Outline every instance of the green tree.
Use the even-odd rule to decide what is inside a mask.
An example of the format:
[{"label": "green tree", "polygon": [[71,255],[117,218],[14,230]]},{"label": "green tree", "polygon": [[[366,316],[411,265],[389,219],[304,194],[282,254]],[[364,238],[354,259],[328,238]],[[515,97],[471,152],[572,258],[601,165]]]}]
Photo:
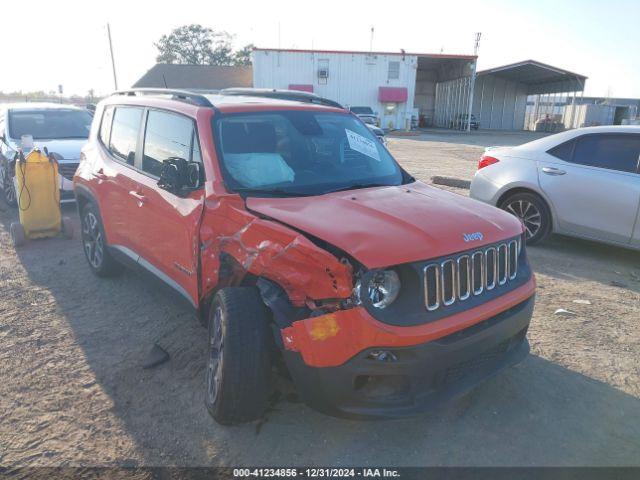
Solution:
[{"label": "green tree", "polygon": [[251,54],[255,47],[253,44],[249,44],[234,53],[233,61],[234,65],[251,65]]},{"label": "green tree", "polygon": [[234,53],[232,46],[232,36],[226,32],[222,31],[218,32],[198,24],[192,24],[179,27],[173,30],[167,35],[163,35],[158,42],[154,44],[159,53],[156,59],[158,63],[181,64],[218,65],[250,64],[250,58],[247,53],[249,45]]}]

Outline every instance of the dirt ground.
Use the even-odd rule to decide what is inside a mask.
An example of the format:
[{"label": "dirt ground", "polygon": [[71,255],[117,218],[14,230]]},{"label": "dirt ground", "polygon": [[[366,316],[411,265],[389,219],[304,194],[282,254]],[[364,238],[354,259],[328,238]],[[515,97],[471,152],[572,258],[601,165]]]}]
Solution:
[{"label": "dirt ground", "polygon": [[[366,422],[348,421],[324,416],[291,399],[276,401],[264,421],[236,427],[220,427],[207,416],[203,401],[206,334],[195,318],[141,277],[129,272],[114,280],[94,278],[85,263],[79,239],[34,241],[16,252],[9,242],[8,227],[15,214],[5,208],[0,214],[0,466],[85,466],[322,465],[326,466],[379,465],[399,466],[446,465],[640,465],[640,253],[559,237],[529,251],[539,284],[536,308],[529,335],[533,353],[520,365],[491,380],[461,400],[423,416],[405,420]],[[470,179],[483,146],[515,144],[535,137],[523,134],[430,133],[422,136],[390,139],[390,149],[411,173],[427,182],[435,174]],[[146,371],[141,366],[155,341],[171,354],[171,361]],[[570,317],[553,314],[559,307],[575,312]],[[73,207],[64,211],[79,224]]]}]

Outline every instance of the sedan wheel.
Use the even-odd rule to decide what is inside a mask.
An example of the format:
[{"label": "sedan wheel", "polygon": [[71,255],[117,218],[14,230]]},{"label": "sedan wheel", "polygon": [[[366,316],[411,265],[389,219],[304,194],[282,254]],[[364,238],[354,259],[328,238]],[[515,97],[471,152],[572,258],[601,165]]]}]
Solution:
[{"label": "sedan wheel", "polygon": [[526,240],[528,244],[534,244],[544,239],[550,233],[551,227],[550,216],[546,205],[542,199],[533,193],[517,193],[505,199],[499,206],[504,210],[519,218],[523,224],[525,230]]},{"label": "sedan wheel", "polygon": [[5,172],[3,176],[2,186],[5,200],[8,205],[13,206],[17,206],[17,197],[15,189],[13,180],[10,175]]},{"label": "sedan wheel", "polygon": [[537,207],[532,203],[525,200],[516,200],[506,205],[505,209],[522,220],[526,231],[526,238],[529,239],[535,236],[539,231],[541,227],[541,214]]}]

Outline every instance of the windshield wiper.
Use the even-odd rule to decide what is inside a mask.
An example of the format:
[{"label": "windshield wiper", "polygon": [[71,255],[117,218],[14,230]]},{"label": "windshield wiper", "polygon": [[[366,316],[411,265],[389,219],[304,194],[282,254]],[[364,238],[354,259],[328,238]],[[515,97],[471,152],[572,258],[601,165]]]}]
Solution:
[{"label": "windshield wiper", "polygon": [[382,183],[372,183],[366,184],[354,184],[347,186],[323,192],[323,194],[333,193],[338,192],[365,188],[378,187],[395,186],[390,184]]},{"label": "windshield wiper", "polygon": [[293,197],[312,196],[317,194],[314,194],[303,192],[290,191],[279,188],[271,189],[264,189],[246,188],[243,187],[234,189],[235,193],[246,194],[264,194],[276,196],[287,197]]}]

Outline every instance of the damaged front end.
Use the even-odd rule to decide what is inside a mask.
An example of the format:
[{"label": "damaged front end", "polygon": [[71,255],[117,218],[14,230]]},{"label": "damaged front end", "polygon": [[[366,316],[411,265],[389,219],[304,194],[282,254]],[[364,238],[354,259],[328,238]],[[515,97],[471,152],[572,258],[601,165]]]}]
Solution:
[{"label": "damaged front end", "polygon": [[[507,241],[513,246],[513,265],[519,268],[504,284],[452,304],[443,302],[439,311],[428,310],[427,276],[433,265],[451,266],[451,256],[402,264],[394,267],[369,269],[336,247],[267,217],[260,217],[242,208],[241,200],[228,197],[207,205],[201,232],[202,291],[206,297],[219,288],[242,285],[255,285],[272,314],[274,337],[288,369],[305,401],[316,409],[332,415],[364,418],[410,415],[465,392],[489,376],[522,360],[528,353],[526,334],[534,303],[535,281],[527,262],[525,250],[515,239]],[[501,251],[499,245],[483,247],[492,254]],[[455,290],[437,290],[445,298]],[[473,288],[473,274],[466,273]],[[480,280],[487,283],[487,275],[480,275]],[[469,254],[461,251],[461,258],[466,259]],[[451,273],[452,281],[460,275]]]},{"label": "damaged front end", "polygon": [[[201,245],[202,297],[206,298],[216,289],[250,283],[259,287],[266,304],[274,311],[274,319],[281,328],[288,327],[294,320],[337,310],[347,305],[353,293],[353,269],[351,261],[345,256],[339,257],[318,246],[302,233],[271,219],[258,217],[244,209],[237,199],[228,197],[207,206],[201,229]],[[287,309],[283,306],[286,299]]]}]

